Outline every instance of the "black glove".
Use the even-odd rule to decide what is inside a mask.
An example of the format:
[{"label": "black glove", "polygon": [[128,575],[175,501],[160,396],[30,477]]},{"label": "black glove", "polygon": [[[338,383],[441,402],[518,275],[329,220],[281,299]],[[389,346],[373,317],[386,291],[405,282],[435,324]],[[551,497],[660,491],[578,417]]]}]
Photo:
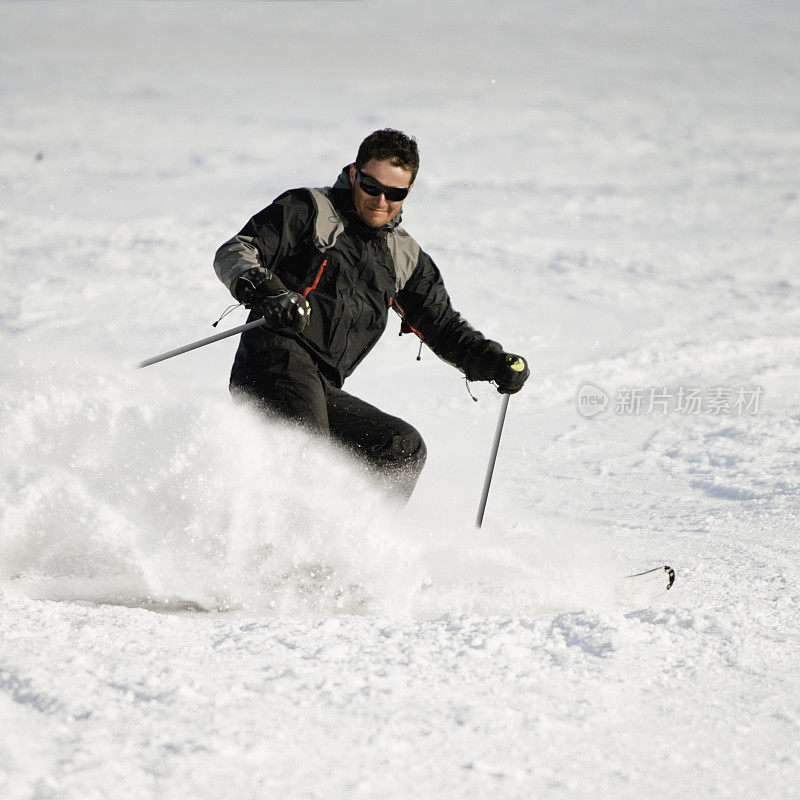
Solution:
[{"label": "black glove", "polygon": [[490,340],[485,340],[474,347],[467,357],[464,370],[468,380],[483,381],[494,381],[497,385],[499,392],[509,394],[519,392],[531,373],[523,357],[504,352],[499,344]]},{"label": "black glove", "polygon": [[296,332],[302,331],[309,324],[311,309],[309,303],[302,295],[287,289],[279,279],[269,274],[265,269],[252,268],[239,277],[234,286],[234,295],[239,302],[263,316],[272,329],[288,328]]},{"label": "black glove", "polygon": [[311,309],[309,303],[301,294],[285,290],[278,295],[262,297],[259,302],[250,307],[265,318],[269,327],[276,329],[288,328],[296,332],[302,331],[309,324]]},{"label": "black glove", "polygon": [[494,379],[499,392],[505,394],[512,394],[518,392],[523,386],[530,374],[529,368],[524,358],[515,354],[501,353],[502,359],[498,359],[495,367],[496,371]]}]

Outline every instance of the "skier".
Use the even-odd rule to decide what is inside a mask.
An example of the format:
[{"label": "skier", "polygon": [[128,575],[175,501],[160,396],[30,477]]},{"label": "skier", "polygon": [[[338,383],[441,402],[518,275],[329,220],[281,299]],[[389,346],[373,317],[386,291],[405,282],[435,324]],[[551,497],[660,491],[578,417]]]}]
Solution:
[{"label": "skier", "polygon": [[519,392],[529,375],[528,364],[470,326],[453,308],[441,276],[432,259],[400,225],[402,206],[414,183],[420,163],[415,138],[388,128],[371,133],[360,145],[355,162],[345,167],[332,188],[289,190],[249,220],[240,233],[218,248],[214,265],[216,273],[237,300],[251,310],[249,321],[265,318],[267,324],[243,332],[230,376],[230,390],[235,399],[254,401],[263,412],[296,421],[328,435],[355,452],[383,478],[401,502],[409,498],[425,463],[426,449],[421,436],[411,425],[345,392],[342,384],[371,350],[386,327],[390,307],[402,317],[402,331],[414,333],[440,357],[461,370],[468,380],[494,381],[501,393]]}]

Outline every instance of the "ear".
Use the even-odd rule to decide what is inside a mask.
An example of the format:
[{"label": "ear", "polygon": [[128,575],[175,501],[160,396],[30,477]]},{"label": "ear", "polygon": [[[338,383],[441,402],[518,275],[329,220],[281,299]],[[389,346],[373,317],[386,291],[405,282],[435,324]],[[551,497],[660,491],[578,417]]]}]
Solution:
[{"label": "ear", "polygon": [[349,166],[349,175],[350,181],[352,186],[355,186],[356,178],[356,168],[354,163]]}]

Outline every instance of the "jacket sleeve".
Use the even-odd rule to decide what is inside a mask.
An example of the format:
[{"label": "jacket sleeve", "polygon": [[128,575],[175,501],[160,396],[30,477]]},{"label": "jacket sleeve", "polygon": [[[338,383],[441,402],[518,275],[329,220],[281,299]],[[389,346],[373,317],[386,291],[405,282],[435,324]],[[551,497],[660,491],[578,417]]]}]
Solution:
[{"label": "jacket sleeve", "polygon": [[276,267],[287,257],[295,254],[302,246],[308,231],[313,224],[314,205],[309,193],[302,190],[290,190],[279,197],[270,205],[251,218],[241,231],[222,245],[217,251],[214,262],[214,268],[218,277],[234,295],[234,287],[239,277],[253,268],[265,269],[270,279],[279,280],[275,274]]},{"label": "jacket sleeve", "polygon": [[403,288],[397,294],[399,310],[407,323],[440,358],[460,369],[471,380],[486,380],[492,377],[490,366],[493,356],[503,352],[500,344],[488,339],[480,332],[474,328],[453,308],[441,275],[433,260],[424,251],[420,251],[418,264]]}]

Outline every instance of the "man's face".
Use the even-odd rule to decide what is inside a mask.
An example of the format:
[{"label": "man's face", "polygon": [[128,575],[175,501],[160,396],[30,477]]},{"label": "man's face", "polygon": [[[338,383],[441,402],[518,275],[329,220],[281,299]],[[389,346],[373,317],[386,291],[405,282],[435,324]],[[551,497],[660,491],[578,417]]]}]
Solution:
[{"label": "man's face", "polygon": [[[396,217],[402,209],[403,201],[392,202],[387,200],[384,194],[372,196],[363,191],[358,180],[354,163],[349,169],[350,180],[353,186],[353,197],[356,210],[361,220],[367,225],[373,228],[379,228]],[[361,172],[388,187],[411,188],[412,173],[387,161],[372,159],[362,167]]]}]

